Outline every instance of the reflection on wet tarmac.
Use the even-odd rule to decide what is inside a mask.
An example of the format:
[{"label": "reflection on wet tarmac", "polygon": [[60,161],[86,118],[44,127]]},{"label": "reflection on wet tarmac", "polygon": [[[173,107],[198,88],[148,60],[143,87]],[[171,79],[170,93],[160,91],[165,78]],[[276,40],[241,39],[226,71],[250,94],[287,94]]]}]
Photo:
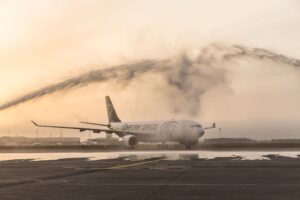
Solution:
[{"label": "reflection on wet tarmac", "polygon": [[56,153],[50,152],[52,153],[0,153],[0,161],[17,160],[25,160],[42,161],[49,160],[70,159],[79,158],[91,160],[121,159],[134,161],[141,160],[150,159],[154,157],[165,157],[166,160],[190,160],[194,159],[205,160],[209,160],[221,158],[232,158],[232,160],[266,160],[270,159],[270,155],[278,155],[276,156],[295,158],[299,157],[300,153],[299,151],[287,151],[281,152],[269,151],[244,151],[240,152],[236,151],[118,151],[116,152],[88,152]]}]

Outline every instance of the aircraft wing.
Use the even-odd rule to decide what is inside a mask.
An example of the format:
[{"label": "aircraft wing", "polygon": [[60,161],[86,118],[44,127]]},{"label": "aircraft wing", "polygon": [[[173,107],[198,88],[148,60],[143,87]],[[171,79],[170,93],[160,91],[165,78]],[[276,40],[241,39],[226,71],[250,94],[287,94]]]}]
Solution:
[{"label": "aircraft wing", "polygon": [[111,125],[109,124],[98,123],[86,122],[79,122],[83,124],[95,125],[100,126],[104,126],[108,127]]},{"label": "aircraft wing", "polygon": [[134,132],[126,131],[122,131],[109,129],[95,128],[77,127],[60,126],[54,125],[45,125],[37,124],[36,122],[32,121],[33,124],[38,127],[52,128],[69,129],[78,130],[81,132],[87,131],[91,131],[94,133],[99,133],[104,132],[108,134],[110,134],[114,133],[120,137],[122,137],[126,135],[133,135],[139,137],[152,137],[152,136],[147,134]]},{"label": "aircraft wing", "polygon": [[103,132],[110,133],[115,133],[115,131],[108,129],[94,128],[78,127],[70,127],[64,126],[48,125],[42,125],[35,123],[37,122],[32,121],[33,124],[38,127],[55,128],[67,129],[71,129],[78,130],[81,132],[88,131],[93,131],[95,133],[99,133]]}]

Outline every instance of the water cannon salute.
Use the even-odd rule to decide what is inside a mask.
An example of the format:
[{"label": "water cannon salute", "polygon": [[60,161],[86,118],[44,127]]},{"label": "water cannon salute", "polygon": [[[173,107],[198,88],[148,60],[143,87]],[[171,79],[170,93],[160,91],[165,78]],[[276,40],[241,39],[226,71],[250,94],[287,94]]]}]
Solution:
[{"label": "water cannon salute", "polygon": [[96,200],[199,200],[300,200],[300,0],[180,0],[40,0],[0,0],[0,200]]}]

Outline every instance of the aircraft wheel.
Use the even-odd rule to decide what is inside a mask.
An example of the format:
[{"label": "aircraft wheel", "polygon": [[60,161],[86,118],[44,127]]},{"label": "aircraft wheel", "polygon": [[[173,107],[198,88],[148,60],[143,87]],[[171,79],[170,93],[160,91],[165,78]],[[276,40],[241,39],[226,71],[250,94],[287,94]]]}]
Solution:
[{"label": "aircraft wheel", "polygon": [[191,150],[191,148],[192,150],[191,145],[186,145],[186,150]]}]

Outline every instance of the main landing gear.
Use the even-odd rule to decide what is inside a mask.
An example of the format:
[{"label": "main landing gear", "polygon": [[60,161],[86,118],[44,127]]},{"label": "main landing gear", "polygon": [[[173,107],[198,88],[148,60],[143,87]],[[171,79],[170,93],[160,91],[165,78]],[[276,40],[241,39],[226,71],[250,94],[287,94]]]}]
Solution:
[{"label": "main landing gear", "polygon": [[168,144],[162,143],[163,144],[159,144],[158,143],[157,148],[163,150],[168,150],[169,147]]},{"label": "main landing gear", "polygon": [[191,145],[186,145],[186,150],[191,150],[192,149]]}]

